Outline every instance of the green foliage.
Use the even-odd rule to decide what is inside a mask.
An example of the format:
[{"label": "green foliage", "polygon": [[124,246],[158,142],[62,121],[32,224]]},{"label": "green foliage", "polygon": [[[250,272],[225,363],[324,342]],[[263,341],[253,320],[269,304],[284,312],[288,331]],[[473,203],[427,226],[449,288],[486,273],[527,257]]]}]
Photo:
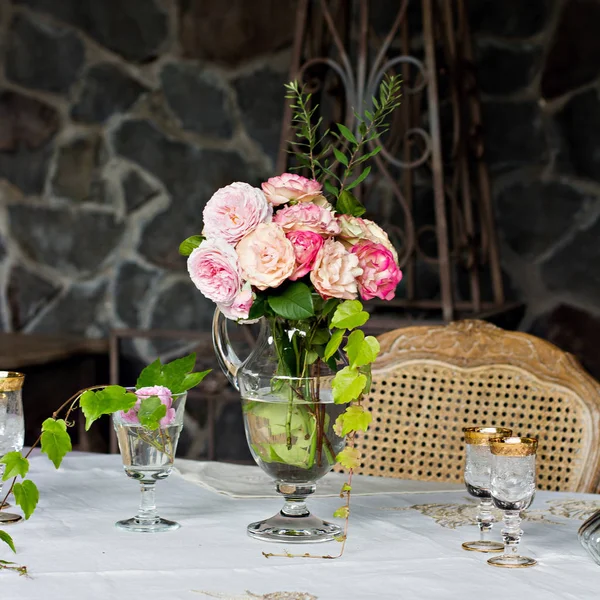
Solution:
[{"label": "green foliage", "polygon": [[334,516],[332,517],[345,519],[349,517],[350,511],[348,506],[342,506],[334,511],[333,515]]},{"label": "green foliage", "polygon": [[27,475],[29,468],[29,461],[20,454],[22,453],[15,451],[6,454],[0,459],[0,463],[4,463],[5,467],[4,473],[2,477],[2,481],[6,481],[11,478],[19,476],[24,477]]},{"label": "green foliage", "polygon": [[334,327],[342,329],[352,329],[363,326],[369,318],[369,314],[365,311],[363,311],[363,306],[359,300],[348,300],[338,305],[332,319],[331,324]]},{"label": "green foliage", "polygon": [[135,394],[120,386],[108,386],[100,390],[94,391],[89,390],[83,393],[79,400],[80,406],[86,418],[85,430],[89,430],[91,424],[101,416],[107,414],[111,414],[118,411],[128,411],[135,405],[137,398]]},{"label": "green foliage", "polygon": [[360,465],[360,460],[361,456],[360,452],[357,448],[346,446],[336,457],[337,462],[347,469],[354,469]]},{"label": "green foliage", "polygon": [[355,368],[367,365],[373,362],[379,353],[380,347],[378,340],[372,336],[365,337],[364,333],[360,330],[355,330],[349,335],[347,344],[344,348],[346,352],[352,368]]},{"label": "green foliage", "polygon": [[340,431],[342,436],[344,436],[353,431],[367,431],[368,427],[372,420],[372,416],[370,412],[366,410],[360,405],[351,405],[346,408],[345,412],[339,415],[335,423],[336,431]]},{"label": "green foliage", "polygon": [[344,189],[340,194],[335,207],[337,212],[358,217],[362,216],[366,211],[365,207],[361,203],[348,189]]},{"label": "green foliage", "polygon": [[357,370],[350,367],[345,367],[337,372],[332,383],[332,387],[333,399],[336,404],[349,403],[359,398],[365,388],[367,381],[366,376]]},{"label": "green foliage", "polygon": [[186,257],[190,255],[195,248],[199,247],[201,243],[205,240],[204,236],[198,235],[193,236],[189,237],[180,244],[179,249],[179,254]]},{"label": "green foliage", "polygon": [[160,400],[157,396],[152,396],[141,401],[137,416],[142,426],[152,431],[158,429],[160,425],[160,420],[166,416],[167,408]]},{"label": "green foliage", "polygon": [[16,553],[16,551],[14,543],[12,538],[9,534],[2,530],[0,530],[0,540],[7,544],[13,552],[14,553]]},{"label": "green foliage", "polygon": [[41,447],[41,451],[46,454],[53,463],[56,469],[59,467],[65,455],[72,450],[72,446],[70,437],[67,431],[67,426],[64,419],[58,419],[48,418],[42,423]]},{"label": "green foliage", "polygon": [[328,360],[335,355],[341,344],[343,337],[345,333],[345,329],[336,329],[333,333],[330,339],[325,348],[324,355],[325,360]]},{"label": "green foliage", "polygon": [[13,487],[13,492],[17,505],[19,505],[23,511],[26,520],[28,519],[34,511],[39,500],[39,493],[37,488],[33,481],[25,479],[20,483],[15,483]]},{"label": "green foliage", "polygon": [[286,288],[280,295],[267,297],[269,305],[275,314],[286,319],[293,321],[297,321],[309,318],[314,316],[314,310],[312,293],[309,287],[305,284],[301,282],[295,282]]},{"label": "green foliage", "polygon": [[163,365],[159,359],[150,364],[143,370],[138,378],[136,385],[136,389],[140,389],[145,387],[162,386],[167,388],[174,394],[180,394],[198,385],[211,370],[207,371],[192,373],[196,360],[196,354],[192,353],[188,355]]}]

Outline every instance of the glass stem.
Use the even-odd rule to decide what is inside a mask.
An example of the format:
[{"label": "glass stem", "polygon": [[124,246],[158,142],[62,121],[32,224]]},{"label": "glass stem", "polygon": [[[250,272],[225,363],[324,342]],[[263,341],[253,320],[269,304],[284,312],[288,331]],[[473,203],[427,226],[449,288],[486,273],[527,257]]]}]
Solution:
[{"label": "glass stem", "polygon": [[156,511],[155,492],[155,482],[140,482],[141,488],[140,506],[139,507],[138,513],[135,518],[138,522],[155,522],[159,519]]},{"label": "glass stem", "polygon": [[306,505],[306,497],[314,492],[316,488],[315,484],[308,483],[296,484],[290,484],[283,482],[276,482],[276,490],[285,497],[285,503],[281,510],[281,515],[289,517],[305,517],[311,515]]},{"label": "glass stem", "polygon": [[513,511],[505,511],[503,518],[504,526],[501,532],[503,537],[504,545],[504,556],[518,556],[518,546],[523,532],[520,527],[521,520],[520,511]]},{"label": "glass stem", "polygon": [[480,532],[480,541],[487,542],[493,526],[494,520],[492,512],[492,506],[493,506],[491,498],[483,498],[480,500],[477,517],[477,521]]}]

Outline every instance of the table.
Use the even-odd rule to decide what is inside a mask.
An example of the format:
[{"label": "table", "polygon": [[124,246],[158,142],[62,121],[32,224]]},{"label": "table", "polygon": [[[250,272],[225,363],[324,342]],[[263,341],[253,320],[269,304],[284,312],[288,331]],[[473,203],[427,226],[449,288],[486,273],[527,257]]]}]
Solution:
[{"label": "table", "polygon": [[[277,498],[233,498],[207,490],[175,473],[156,487],[160,515],[178,520],[183,526],[179,531],[150,535],[123,532],[113,527],[116,520],[134,515],[138,500],[138,484],[123,474],[118,455],[97,455],[72,453],[57,472],[43,455],[32,458],[30,475],[41,491],[39,508],[30,520],[10,528],[19,552],[14,560],[2,549],[0,556],[28,566],[31,579],[0,571],[2,598],[8,600],[142,600],[167,599],[279,600],[414,599],[452,600],[461,598],[570,600],[595,598],[600,584],[600,569],[577,543],[576,532],[581,522],[569,516],[600,503],[597,495],[539,492],[533,504],[533,520],[524,523],[523,550],[540,561],[533,569],[511,570],[492,568],[485,564],[486,555],[462,551],[460,543],[476,536],[475,527],[448,527],[460,523],[466,509],[440,505],[469,504],[468,496],[461,490],[434,492],[426,485],[412,493],[391,493],[353,498],[349,540],[344,557],[339,560],[264,558],[260,551],[281,551],[280,545],[259,542],[246,536],[245,527],[250,522],[277,512],[282,504]],[[340,503],[339,498],[312,498],[310,505],[315,513],[327,517]],[[319,553],[335,553],[337,542],[288,548]]]}]

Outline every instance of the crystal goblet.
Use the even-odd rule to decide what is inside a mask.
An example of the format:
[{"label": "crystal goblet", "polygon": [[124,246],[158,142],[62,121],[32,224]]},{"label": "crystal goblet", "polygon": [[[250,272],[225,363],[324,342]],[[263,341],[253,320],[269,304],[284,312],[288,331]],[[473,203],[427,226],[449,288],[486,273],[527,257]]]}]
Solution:
[{"label": "crystal goblet", "polygon": [[502,534],[504,542],[504,551],[502,555],[491,558],[486,562],[492,566],[507,568],[522,568],[534,566],[538,563],[532,558],[519,555],[518,548],[523,532],[520,528],[521,518],[521,511],[526,509],[532,502],[535,492],[535,463],[538,440],[533,438],[507,437],[505,438],[493,438],[490,442],[490,448],[492,456],[491,473],[491,493],[494,504],[504,512]]},{"label": "crystal goblet", "polygon": [[498,427],[468,427],[463,429],[466,448],[466,458],[464,476],[465,483],[468,493],[472,496],[479,499],[477,518],[480,534],[480,539],[476,541],[464,542],[462,546],[464,550],[488,553],[493,552],[501,552],[504,547],[502,543],[494,541],[488,539],[493,527],[494,519],[492,512],[492,502],[490,488],[490,478],[491,456],[489,441],[492,438],[504,437],[512,435],[512,431],[506,428]]},{"label": "crystal goblet", "polygon": [[581,544],[596,563],[600,565],[600,509],[587,519],[581,526],[578,531],[578,538]]},{"label": "crystal goblet", "polygon": [[[24,419],[22,401],[22,390],[25,376],[21,373],[10,371],[0,371],[0,456],[13,451],[21,451],[24,443]],[[6,512],[3,509],[0,513],[0,525],[12,524],[24,520],[20,515]],[[4,497],[2,493],[2,482],[0,478],[0,504]],[[0,467],[0,476],[4,471],[3,463]],[[3,504],[0,508],[4,509],[9,504]]]},{"label": "crystal goblet", "polygon": [[128,477],[138,480],[142,489],[139,509],[136,516],[116,523],[117,527],[128,531],[152,533],[173,530],[180,527],[179,523],[161,518],[157,513],[155,498],[155,485],[157,481],[167,478],[172,471],[178,440],[183,424],[185,404],[187,393],[173,395],[171,409],[161,421],[157,430],[151,430],[127,418],[127,414],[122,412],[113,414],[113,422],[125,471]]}]

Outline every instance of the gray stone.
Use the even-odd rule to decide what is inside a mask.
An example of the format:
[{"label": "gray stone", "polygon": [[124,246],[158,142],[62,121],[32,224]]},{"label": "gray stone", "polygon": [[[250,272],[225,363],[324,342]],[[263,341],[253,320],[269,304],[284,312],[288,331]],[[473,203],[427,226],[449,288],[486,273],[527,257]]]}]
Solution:
[{"label": "gray stone", "polygon": [[100,200],[102,196],[98,197],[98,193],[103,191],[98,184],[100,170],[105,158],[102,138],[100,133],[90,133],[89,135],[72,140],[58,150],[57,166],[52,182],[54,194],[80,201]]},{"label": "gray stone", "polygon": [[116,296],[115,300],[117,316],[128,326],[134,328],[138,327],[139,323],[139,315],[147,299],[146,295],[152,284],[156,278],[156,272],[149,270],[134,262],[124,262],[119,267],[116,282]]},{"label": "gray stone", "polygon": [[117,221],[113,215],[104,213],[23,205],[10,205],[9,210],[9,221],[12,235],[28,257],[68,274],[90,273],[99,269],[120,242],[126,225]]},{"label": "gray stone", "polygon": [[91,282],[83,284],[74,285],[55,302],[50,309],[31,325],[26,330],[31,333],[88,335],[97,323],[105,302],[106,290],[106,284],[99,282]]},{"label": "gray stone", "polygon": [[180,12],[180,41],[185,57],[204,59],[231,66],[267,54],[291,44],[293,37],[297,0],[262,0],[258,2],[250,2],[246,0],[201,0],[179,0]]},{"label": "gray stone", "polygon": [[119,67],[110,63],[104,63],[91,66],[85,74],[79,99],[70,112],[74,120],[90,123],[102,123],[115,114],[125,113],[147,89],[146,87],[131,77]]},{"label": "gray stone", "polygon": [[7,294],[12,319],[12,326],[15,331],[22,330],[39,312],[61,291],[61,286],[42,278],[37,275],[26,270],[20,266],[15,266],[11,272],[8,285]]},{"label": "gray stone", "polygon": [[28,87],[56,93],[65,93],[76,80],[84,61],[84,46],[76,34],[65,28],[43,23],[33,22],[23,15],[17,14],[13,19],[9,33],[6,52],[6,75],[8,79]]},{"label": "gray stone", "polygon": [[577,293],[582,298],[597,305],[600,298],[600,270],[595,267],[600,263],[600,219],[592,227],[577,234],[572,241],[559,250],[548,260],[542,266],[542,277],[548,288],[552,291],[566,292],[572,295]]},{"label": "gray stone", "polygon": [[129,213],[144,205],[146,202],[159,193],[157,189],[149,184],[137,171],[131,170],[125,177],[123,181],[123,190],[126,207]]},{"label": "gray stone", "polygon": [[505,102],[495,101],[483,103],[483,127],[485,146],[485,156],[488,163],[495,169],[510,168],[545,163],[548,158],[548,150],[544,133],[541,111],[535,102]]},{"label": "gray stone", "polygon": [[52,141],[59,127],[59,115],[55,109],[37,100],[12,91],[0,91],[0,178],[4,178],[21,189],[25,194],[38,194],[42,192],[53,147]]},{"label": "gray stone", "polygon": [[478,34],[489,34],[513,38],[520,38],[532,36],[543,30],[551,13],[555,0],[528,0],[524,2],[520,0],[477,0],[468,3],[469,15],[472,30]]},{"label": "gray stone", "polygon": [[547,250],[555,244],[572,224],[579,210],[583,206],[585,199],[579,192],[568,185],[559,182],[521,181],[502,191],[495,200],[496,220],[505,241],[512,250],[523,257],[532,258]]},{"label": "gray stone", "polygon": [[476,51],[477,83],[482,92],[493,95],[502,94],[510,94],[528,86],[536,75],[540,67],[543,54],[543,48],[539,46],[530,44],[524,44],[509,46],[502,45],[492,42],[478,44]]},{"label": "gray stone", "polygon": [[598,139],[598,133],[600,129],[600,97],[598,91],[592,88],[573,97],[557,116],[557,123],[564,140],[565,147],[563,159],[567,162],[575,173],[584,177],[600,181],[600,145]]},{"label": "gray stone", "polygon": [[140,251],[155,264],[173,269],[185,269],[185,261],[178,253],[179,242],[187,237],[199,233],[202,227],[202,211],[206,202],[217,189],[235,181],[246,181],[255,185],[259,182],[236,152],[215,150],[205,151],[195,146],[168,138],[147,121],[130,121],[124,123],[115,133],[114,144],[117,152],[136,163],[162,181],[172,198],[171,206],[149,223],[143,233]]},{"label": "gray stone", "polygon": [[134,62],[146,62],[156,58],[159,48],[168,35],[168,18],[166,13],[159,8],[155,0],[85,0],[15,0],[17,4],[22,4],[45,12],[65,22],[80,28],[100,44]]},{"label": "gray stone", "polygon": [[598,66],[600,62],[600,37],[597,33],[600,29],[600,4],[595,0],[571,0],[565,4],[553,42],[547,58],[541,84],[543,97],[547,99],[556,98],[597,78],[599,73]]},{"label": "gray stone", "polygon": [[285,102],[284,95],[285,91],[284,85],[288,79],[287,73],[279,73],[267,68],[264,68],[251,74],[241,77],[234,83],[244,124],[250,137],[258,142],[268,156],[275,162],[279,151],[281,131],[281,124]]},{"label": "gray stone", "polygon": [[197,133],[221,137],[231,137],[233,130],[230,101],[226,94],[223,84],[215,74],[205,71],[197,65],[187,64],[167,64],[161,73],[161,79],[163,92],[171,109],[179,120],[183,128]]}]

